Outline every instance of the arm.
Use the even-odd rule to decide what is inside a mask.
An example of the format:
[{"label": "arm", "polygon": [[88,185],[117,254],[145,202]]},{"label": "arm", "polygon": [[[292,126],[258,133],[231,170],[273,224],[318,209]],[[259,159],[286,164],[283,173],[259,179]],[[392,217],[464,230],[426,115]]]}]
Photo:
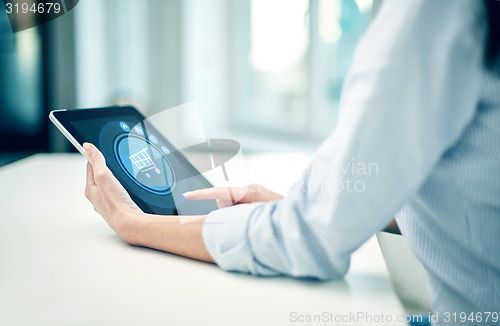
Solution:
[{"label": "arm", "polygon": [[130,225],[131,233],[130,243],[134,245],[148,247],[203,261],[210,262],[215,262],[205,247],[202,236],[202,228],[205,216],[198,216],[197,220],[182,224],[178,216],[163,216],[147,214],[142,213],[134,219],[134,223]]},{"label": "arm", "polygon": [[83,145],[89,159],[87,166],[87,175],[85,195],[94,206],[96,211],[101,214],[110,227],[124,240],[133,245],[149,247],[208,262],[214,262],[204,244],[202,237],[202,227],[205,216],[199,216],[196,220],[186,223],[181,223],[182,216],[163,216],[144,214],[131,199],[127,192],[116,179],[106,165],[104,157],[95,146],[87,143]]},{"label": "arm", "polygon": [[[101,214],[110,227],[124,240],[132,245],[148,247],[208,262],[214,262],[204,244],[202,236],[202,227],[206,216],[189,217],[190,222],[182,223],[183,216],[162,216],[143,213],[131,199],[129,195],[107,167],[103,156],[94,145],[86,143],[84,148],[89,158],[87,165],[87,175],[85,195],[94,206],[95,211]],[[186,193],[185,197],[192,200],[207,199],[216,199],[220,208],[231,205],[231,198],[239,198],[238,203],[246,203],[258,201],[268,201],[282,198],[282,196],[257,185],[251,185],[247,187],[234,188],[230,191],[226,188],[212,188]]]}]

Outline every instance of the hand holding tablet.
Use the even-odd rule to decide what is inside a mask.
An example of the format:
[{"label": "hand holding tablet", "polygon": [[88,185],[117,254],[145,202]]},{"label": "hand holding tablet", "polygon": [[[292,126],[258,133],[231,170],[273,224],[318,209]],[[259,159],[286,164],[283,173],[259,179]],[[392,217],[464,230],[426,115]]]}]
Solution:
[{"label": "hand holding tablet", "polygon": [[190,201],[184,198],[183,193],[212,186],[167,139],[153,127],[147,123],[145,117],[136,109],[129,106],[95,109],[67,110],[52,111],[49,118],[56,126],[83,155],[88,156],[82,146],[86,142],[94,144],[104,157],[108,168],[126,190],[134,202],[146,213],[173,215],[181,214],[186,215],[194,215],[205,214],[217,208],[214,200]]}]

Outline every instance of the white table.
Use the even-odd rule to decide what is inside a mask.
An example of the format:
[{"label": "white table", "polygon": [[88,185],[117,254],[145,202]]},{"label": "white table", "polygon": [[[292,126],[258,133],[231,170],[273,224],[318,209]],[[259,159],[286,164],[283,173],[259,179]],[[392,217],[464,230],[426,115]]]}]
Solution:
[{"label": "white table", "polygon": [[[224,272],[216,266],[149,249],[130,246],[118,238],[95,212],[83,196],[85,160],[79,154],[39,154],[0,169],[0,325],[149,325],[296,325],[305,323],[294,322],[293,313],[304,315],[320,314],[324,312],[340,315],[360,312],[395,316],[403,311],[392,289],[378,245],[373,238],[353,256],[351,268],[345,280],[329,282],[293,279],[284,277],[262,278],[241,274]],[[247,162],[256,181],[283,191],[299,174],[307,159],[304,155],[253,155]],[[288,162],[285,170],[271,171],[280,159]],[[362,320],[357,323],[318,323],[344,325],[381,324]]]}]

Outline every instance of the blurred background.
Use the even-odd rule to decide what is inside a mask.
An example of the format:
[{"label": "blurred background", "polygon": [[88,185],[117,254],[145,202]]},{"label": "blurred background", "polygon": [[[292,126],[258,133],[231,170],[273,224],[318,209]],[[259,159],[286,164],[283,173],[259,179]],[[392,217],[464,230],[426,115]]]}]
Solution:
[{"label": "blurred background", "polygon": [[48,121],[48,113],[52,109],[98,107],[119,104],[133,104],[149,115],[191,101],[196,101],[208,137],[232,138],[240,142],[244,150],[253,151],[297,150],[314,148],[335,128],[339,99],[343,81],[357,42],[380,5],[380,0],[82,0],[73,10],[61,17],[41,26],[13,34],[2,1],[0,8],[0,166],[38,152],[63,152],[72,150],[71,146]]}]

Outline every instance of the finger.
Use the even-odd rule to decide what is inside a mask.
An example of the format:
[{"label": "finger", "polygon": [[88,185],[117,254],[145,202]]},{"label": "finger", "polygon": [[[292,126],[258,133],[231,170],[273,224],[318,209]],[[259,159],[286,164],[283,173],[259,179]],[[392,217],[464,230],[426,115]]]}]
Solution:
[{"label": "finger", "polygon": [[220,205],[221,207],[219,208],[224,208],[229,207],[240,204],[241,203],[235,203],[231,201],[221,201]]},{"label": "finger", "polygon": [[216,202],[219,209],[225,208],[228,207],[235,205],[232,201],[228,201],[219,199],[217,199]]},{"label": "finger", "polygon": [[110,173],[110,172],[106,165],[105,159],[101,152],[92,144],[88,143],[84,143],[83,147],[89,159],[89,161],[92,167],[94,179],[95,184],[98,185],[106,180]]},{"label": "finger", "polygon": [[90,201],[92,201],[93,197],[93,193],[96,186],[94,179],[93,171],[92,167],[89,162],[87,162],[86,173],[86,180],[85,193],[85,197]]},{"label": "finger", "polygon": [[230,195],[229,191],[227,187],[212,187],[214,188],[198,189],[200,190],[191,191],[184,193],[184,197],[190,200],[194,200],[215,199],[230,199]]},{"label": "finger", "polygon": [[101,152],[92,144],[90,143],[84,143],[83,146],[84,150],[86,153],[89,159],[89,161],[92,165],[95,171],[104,166],[105,166],[105,159]]},{"label": "finger", "polygon": [[95,183],[93,169],[91,164],[89,163],[91,162],[87,162],[86,171],[86,182],[87,186],[93,186],[97,185]]},{"label": "finger", "polygon": [[283,196],[279,194],[275,193],[270,190],[263,187],[257,184],[252,184],[248,186],[248,194],[247,196],[251,202],[255,202],[268,201],[275,200],[283,198]]},{"label": "finger", "polygon": [[198,200],[215,199],[219,199],[225,201],[238,201],[243,199],[247,193],[248,187],[212,187],[214,188],[209,188],[192,191],[184,193],[184,197],[189,200]]}]

